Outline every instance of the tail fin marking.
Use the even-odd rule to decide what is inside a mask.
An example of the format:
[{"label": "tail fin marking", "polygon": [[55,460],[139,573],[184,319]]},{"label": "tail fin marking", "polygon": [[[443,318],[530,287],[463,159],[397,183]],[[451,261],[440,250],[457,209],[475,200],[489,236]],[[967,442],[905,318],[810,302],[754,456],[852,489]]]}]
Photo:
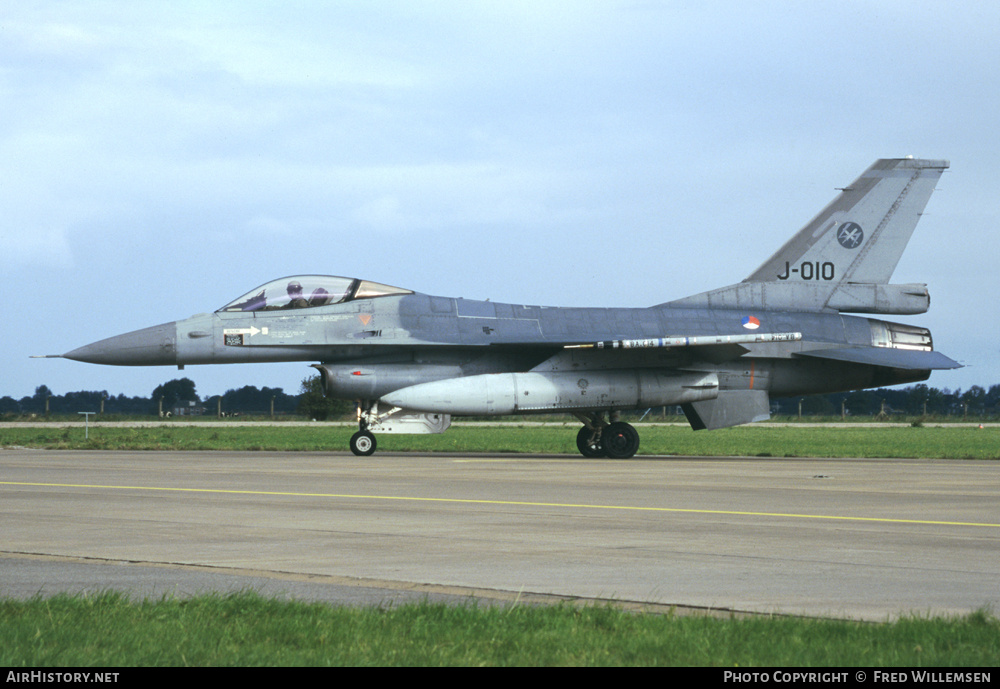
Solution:
[{"label": "tail fin marking", "polygon": [[670,305],[707,306],[721,308],[786,308],[800,310],[831,310],[872,313],[922,313],[930,304],[924,285],[888,285],[889,281],[940,176],[949,165],[948,161],[905,158],[878,160],[743,282],[676,301]]}]

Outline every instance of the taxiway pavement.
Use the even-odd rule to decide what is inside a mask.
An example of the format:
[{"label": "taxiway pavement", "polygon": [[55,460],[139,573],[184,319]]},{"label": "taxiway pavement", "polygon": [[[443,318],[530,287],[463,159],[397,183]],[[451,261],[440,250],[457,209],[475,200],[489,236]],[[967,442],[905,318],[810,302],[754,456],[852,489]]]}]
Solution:
[{"label": "taxiway pavement", "polygon": [[647,457],[617,462],[564,456],[386,454],[364,459],[341,453],[55,451],[0,449],[0,597],[115,588],[143,597],[251,588],[263,593],[359,604],[379,604],[426,597],[443,600],[543,600],[550,597],[740,611],[884,620],[907,614],[963,614],[983,607],[1000,608],[1000,463],[986,461]]}]

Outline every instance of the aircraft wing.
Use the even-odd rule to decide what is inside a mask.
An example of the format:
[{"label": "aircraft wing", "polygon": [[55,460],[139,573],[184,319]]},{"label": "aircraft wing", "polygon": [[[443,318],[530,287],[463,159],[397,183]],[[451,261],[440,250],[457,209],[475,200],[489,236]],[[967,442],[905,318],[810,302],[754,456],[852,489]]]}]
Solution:
[{"label": "aircraft wing", "polygon": [[802,339],[802,333],[798,332],[778,333],[743,334],[739,335],[679,336],[660,338],[633,339],[601,341],[590,343],[563,345],[567,349],[583,349],[587,348],[608,349],[676,348],[681,347],[727,347],[731,348],[735,345],[744,352],[750,350],[738,345],[798,341]]},{"label": "aircraft wing", "polygon": [[715,363],[721,363],[737,359],[751,350],[746,345],[766,343],[779,343],[796,342],[802,340],[802,332],[787,332],[713,336],[678,336],[661,338],[634,339],[601,341],[592,343],[564,345],[564,349],[597,349],[601,350],[616,349],[632,350],[637,349],[663,348],[697,350],[699,360]]}]

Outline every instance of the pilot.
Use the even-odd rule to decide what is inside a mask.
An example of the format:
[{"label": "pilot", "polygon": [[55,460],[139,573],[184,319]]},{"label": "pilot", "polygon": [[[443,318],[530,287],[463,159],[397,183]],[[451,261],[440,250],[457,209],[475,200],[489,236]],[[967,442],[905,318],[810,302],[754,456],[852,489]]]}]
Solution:
[{"label": "pilot", "polygon": [[303,286],[297,281],[291,281],[287,286],[288,303],[281,308],[292,309],[302,308],[308,306],[308,302],[303,295]]}]

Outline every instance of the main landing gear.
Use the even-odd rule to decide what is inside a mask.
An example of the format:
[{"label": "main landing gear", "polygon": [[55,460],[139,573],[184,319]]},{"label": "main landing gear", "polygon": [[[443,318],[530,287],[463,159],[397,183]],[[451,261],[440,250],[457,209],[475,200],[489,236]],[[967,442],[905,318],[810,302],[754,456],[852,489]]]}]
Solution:
[{"label": "main landing gear", "polygon": [[620,421],[618,412],[611,412],[610,423],[604,419],[602,411],[575,415],[585,424],[577,436],[577,447],[582,455],[589,458],[604,457],[615,459],[627,459],[635,455],[639,447],[639,436],[634,427],[627,423]]}]

